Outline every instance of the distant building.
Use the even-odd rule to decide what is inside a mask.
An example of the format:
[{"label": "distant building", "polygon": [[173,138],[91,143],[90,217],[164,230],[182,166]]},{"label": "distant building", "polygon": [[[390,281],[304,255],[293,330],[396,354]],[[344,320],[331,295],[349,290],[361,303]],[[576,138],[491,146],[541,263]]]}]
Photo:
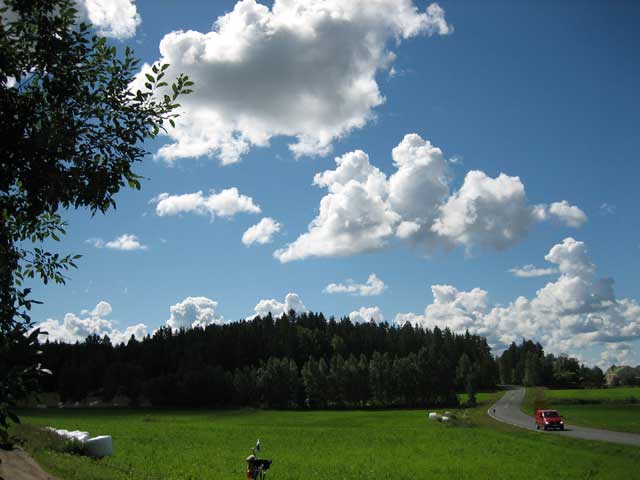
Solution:
[{"label": "distant building", "polygon": [[616,366],[614,365],[608,369],[605,375],[605,379],[607,386],[621,386],[640,385],[640,365],[634,368],[629,366]]},{"label": "distant building", "polygon": [[619,379],[618,375],[619,369],[620,371],[622,367],[611,366],[607,371],[605,375],[606,386],[610,387],[619,385]]}]

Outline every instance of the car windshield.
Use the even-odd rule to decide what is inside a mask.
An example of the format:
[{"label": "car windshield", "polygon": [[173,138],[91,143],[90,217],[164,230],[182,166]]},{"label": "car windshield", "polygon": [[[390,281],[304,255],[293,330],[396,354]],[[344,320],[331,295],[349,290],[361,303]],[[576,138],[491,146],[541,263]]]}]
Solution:
[{"label": "car windshield", "polygon": [[558,417],[559,415],[557,411],[545,411],[547,412],[543,412],[543,416],[546,417]]}]

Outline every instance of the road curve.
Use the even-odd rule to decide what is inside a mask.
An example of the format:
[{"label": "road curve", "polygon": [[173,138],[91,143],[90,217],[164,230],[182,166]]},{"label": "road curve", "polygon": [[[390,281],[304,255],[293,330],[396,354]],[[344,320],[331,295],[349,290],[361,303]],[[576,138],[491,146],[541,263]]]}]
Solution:
[{"label": "road curve", "polygon": [[534,417],[527,415],[521,411],[521,407],[525,394],[525,388],[521,387],[507,387],[508,389],[500,400],[499,400],[488,410],[488,414],[495,419],[512,425],[546,434],[566,436],[590,440],[602,441],[625,444],[636,446],[640,446],[640,434],[619,432],[575,426],[566,424],[564,431],[549,431],[537,430],[535,424]]}]

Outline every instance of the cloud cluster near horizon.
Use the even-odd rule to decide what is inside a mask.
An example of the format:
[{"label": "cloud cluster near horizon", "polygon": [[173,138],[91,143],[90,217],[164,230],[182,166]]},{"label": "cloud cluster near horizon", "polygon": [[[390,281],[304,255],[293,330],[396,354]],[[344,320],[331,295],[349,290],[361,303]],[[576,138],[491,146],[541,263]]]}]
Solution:
[{"label": "cloud cluster near horizon", "polygon": [[640,340],[640,305],[633,299],[616,299],[612,279],[608,278],[599,279],[595,278],[595,267],[589,257],[584,243],[569,237],[553,247],[544,258],[555,265],[560,274],[559,279],[548,283],[531,299],[521,296],[506,306],[492,305],[489,301],[489,292],[478,288],[467,291],[460,291],[452,285],[432,285],[433,302],[427,306],[422,314],[410,313],[399,313],[395,318],[396,324],[401,325],[406,322],[426,328],[447,327],[456,332],[469,331],[486,337],[498,351],[512,342],[525,338],[539,341],[547,352],[560,353],[569,352],[576,356],[582,349],[596,345],[604,347],[600,357],[602,362],[640,361],[640,357],[633,355],[629,342]]},{"label": "cloud cluster near horizon", "polygon": [[[195,82],[194,93],[181,99],[182,111],[175,128],[167,132],[173,142],[160,148],[156,156],[168,162],[187,157],[217,156],[223,165],[235,163],[254,146],[268,146],[271,138],[278,136],[295,137],[289,147],[295,156],[324,155],[330,152],[334,140],[344,136],[353,129],[362,127],[375,116],[374,109],[385,101],[376,79],[376,73],[391,68],[395,55],[388,46],[419,35],[449,35],[454,29],[446,22],[444,10],[434,2],[421,12],[410,0],[355,0],[347,2],[336,0],[275,0],[271,8],[251,0],[239,0],[230,13],[217,18],[211,32],[174,31],[165,35],[160,44],[160,62],[171,64],[166,76],[171,77],[183,72]],[[146,64],[132,87],[144,82],[144,75],[152,67]]]},{"label": "cloud cluster near horizon", "polygon": [[370,163],[368,155],[360,149],[335,158],[336,168],[316,174],[313,181],[316,186],[327,189],[328,193],[321,199],[318,214],[309,225],[308,231],[286,246],[274,252],[274,257],[283,263],[310,257],[346,256],[383,248],[395,236],[429,253],[439,248],[448,249],[463,247],[468,251],[476,247],[503,250],[524,239],[534,223],[551,220],[572,227],[578,227],[588,219],[583,211],[564,200],[552,203],[532,205],[528,203],[524,185],[519,177],[502,173],[493,178],[478,170],[469,171],[458,191],[451,192],[451,171],[441,149],[414,133],[406,135],[392,152],[395,171],[389,176]]},{"label": "cloud cluster near horizon", "polygon": [[384,322],[384,315],[379,307],[375,306],[376,307],[362,307],[355,311],[350,312],[349,316],[349,320],[353,323],[370,323],[368,322],[380,323]]},{"label": "cloud cluster near horizon", "polygon": [[254,308],[255,313],[252,317],[259,316],[266,316],[270,313],[274,318],[278,318],[292,310],[298,313],[304,313],[309,311],[298,294],[294,293],[287,293],[283,303],[275,299],[264,299],[259,301]]},{"label": "cloud cluster near horizon", "polygon": [[108,336],[112,344],[126,343],[133,336],[139,340],[147,335],[147,326],[142,323],[127,327],[122,331],[113,327],[112,321],[105,318],[111,315],[112,311],[111,305],[103,299],[91,310],[82,310],[79,316],[73,313],[65,314],[63,321],[50,318],[36,325],[43,332],[47,332],[48,335],[41,335],[39,340],[44,341],[72,343],[84,341],[89,335],[97,335],[101,337]]},{"label": "cloud cluster near horizon", "polygon": [[170,306],[170,317],[166,322],[166,326],[174,330],[202,327],[214,324],[220,325],[228,322],[218,311],[218,302],[202,296],[196,297],[187,297],[182,301]]}]

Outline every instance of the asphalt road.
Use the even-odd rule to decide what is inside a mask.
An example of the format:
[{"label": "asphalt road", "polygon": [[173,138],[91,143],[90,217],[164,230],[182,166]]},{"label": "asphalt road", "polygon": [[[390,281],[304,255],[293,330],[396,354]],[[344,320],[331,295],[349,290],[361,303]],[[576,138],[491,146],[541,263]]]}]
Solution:
[{"label": "asphalt road", "polygon": [[604,441],[631,445],[640,446],[640,434],[636,434],[596,429],[565,424],[565,431],[554,430],[546,431],[536,429],[534,417],[527,415],[520,410],[525,394],[525,388],[519,387],[512,387],[505,392],[501,399],[488,410],[489,415],[498,420],[512,425],[546,434],[572,437],[591,440]]}]

